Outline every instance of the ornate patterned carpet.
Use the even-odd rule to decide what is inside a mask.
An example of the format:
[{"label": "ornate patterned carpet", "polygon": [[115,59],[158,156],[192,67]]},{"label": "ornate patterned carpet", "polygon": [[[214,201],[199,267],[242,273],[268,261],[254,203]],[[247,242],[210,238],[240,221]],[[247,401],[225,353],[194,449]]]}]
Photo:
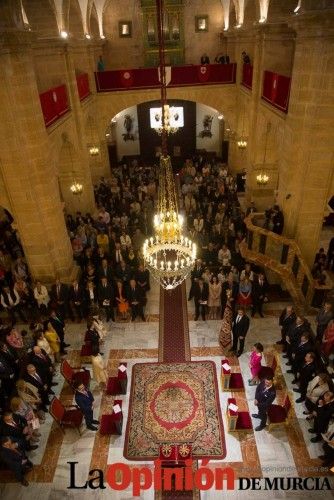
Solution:
[{"label": "ornate patterned carpet", "polygon": [[224,434],[219,403],[219,398],[215,364],[210,361],[198,361],[171,364],[165,363],[155,363],[137,364],[133,367],[130,406],[125,439],[124,456],[130,460],[153,460],[159,456],[159,444],[166,443],[185,443],[192,444],[194,458],[207,458],[222,459],[226,456]]}]

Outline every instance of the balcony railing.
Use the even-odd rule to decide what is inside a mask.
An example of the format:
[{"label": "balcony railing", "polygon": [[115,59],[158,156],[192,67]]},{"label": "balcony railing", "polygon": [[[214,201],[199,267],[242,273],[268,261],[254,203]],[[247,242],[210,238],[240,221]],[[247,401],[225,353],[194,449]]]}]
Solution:
[{"label": "balcony railing", "polygon": [[[235,83],[236,73],[236,63],[231,64],[220,64],[177,66],[171,67],[170,82],[167,87],[191,86],[202,85],[225,84]],[[106,71],[95,73],[96,87],[98,92],[102,92],[115,91],[158,88],[160,85],[158,68],[140,68],[138,69],[133,69]]]},{"label": "balcony railing", "polygon": [[277,108],[286,113],[287,113],[288,109],[290,90],[291,78],[269,71],[264,71],[262,98],[273,106]]},{"label": "balcony railing", "polygon": [[91,94],[90,89],[89,82],[89,78],[87,73],[81,73],[83,74],[78,74],[76,77],[78,93],[80,101],[84,100],[86,98]]},{"label": "balcony railing", "polygon": [[46,128],[52,124],[62,116],[70,110],[69,106],[66,85],[60,85],[60,86],[52,88],[44,92],[39,95]]},{"label": "balcony railing", "polygon": [[253,71],[253,66],[250,64],[243,64],[241,84],[249,89],[252,89]]},{"label": "balcony railing", "polygon": [[253,213],[245,219],[247,230],[247,237],[240,245],[241,253],[244,258],[276,273],[281,277],[282,281],[288,290],[296,305],[302,312],[307,312],[309,306],[319,307],[332,287],[332,282],[325,285],[320,285],[314,280],[308,267],[295,240],[279,235],[256,225],[265,215],[261,213]]}]

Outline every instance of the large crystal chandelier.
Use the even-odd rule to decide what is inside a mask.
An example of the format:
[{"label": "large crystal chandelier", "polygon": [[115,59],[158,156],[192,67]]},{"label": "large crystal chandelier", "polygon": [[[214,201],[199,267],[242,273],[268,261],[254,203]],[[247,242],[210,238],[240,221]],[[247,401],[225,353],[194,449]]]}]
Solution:
[{"label": "large crystal chandelier", "polygon": [[[143,248],[143,254],[145,262],[152,275],[160,284],[166,290],[175,288],[184,281],[189,274],[194,264],[196,256],[196,244],[182,234],[183,217],[178,212],[178,202],[170,156],[167,151],[167,131],[165,125],[165,113],[162,113],[162,128],[161,132],[162,142],[162,153],[160,157],[159,184],[157,212],[154,216],[154,235],[145,241]],[[157,12],[161,83],[161,109],[165,109],[167,103],[166,78],[164,52],[163,17],[163,0],[156,0]]]}]

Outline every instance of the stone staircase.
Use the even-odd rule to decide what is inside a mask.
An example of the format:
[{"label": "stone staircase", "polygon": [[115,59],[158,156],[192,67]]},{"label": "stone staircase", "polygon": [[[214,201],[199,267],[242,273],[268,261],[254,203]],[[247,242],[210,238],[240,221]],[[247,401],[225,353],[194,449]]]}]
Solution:
[{"label": "stone staircase", "polygon": [[252,213],[245,220],[247,231],[247,236],[240,245],[240,250],[242,255],[246,260],[256,264],[265,269],[268,269],[274,272],[279,276],[282,283],[289,292],[298,311],[304,314],[310,311],[311,307],[319,307],[328,293],[332,288],[331,280],[327,279],[327,285],[319,285],[313,278],[309,268],[302,255],[298,245],[294,240],[285,237],[274,233],[261,227],[261,224],[264,220],[264,213]]}]

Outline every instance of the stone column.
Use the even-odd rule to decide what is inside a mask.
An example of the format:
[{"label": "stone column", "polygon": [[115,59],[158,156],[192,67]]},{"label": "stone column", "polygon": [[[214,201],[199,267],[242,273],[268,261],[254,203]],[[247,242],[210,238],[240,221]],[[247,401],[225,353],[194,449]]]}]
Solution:
[{"label": "stone column", "polygon": [[72,172],[68,172],[62,173],[60,170],[60,181],[65,202],[72,213],[76,210],[93,213],[95,206],[94,195],[89,160],[89,154],[87,146],[89,139],[87,140],[82,107],[78,94],[76,77],[74,59],[74,53],[76,47],[69,44],[64,47],[64,54],[66,66],[66,77],[72,113],[72,117],[75,122],[76,132],[74,135],[76,142],[75,146],[77,150],[76,160],[74,163],[74,172],[77,181],[83,184],[83,193],[78,197],[73,197],[69,188],[72,181]]},{"label": "stone column", "polygon": [[32,38],[31,32],[14,31],[1,33],[0,52],[0,121],[0,169],[4,188],[10,204],[9,209],[14,217],[32,276],[45,282],[50,282],[58,275],[62,278],[70,279],[75,273],[76,267],[73,262],[71,245],[66,229],[56,177],[49,155],[48,140],[41,109],[34,70],[31,46]]},{"label": "stone column", "polygon": [[[263,210],[274,203],[278,179],[278,169],[279,143],[281,139],[282,131],[286,115],[261,100],[264,70],[279,70],[284,65],[279,61],[283,56],[277,47],[281,44],[288,46],[287,57],[289,64],[285,63],[288,69],[291,63],[291,48],[293,44],[294,34],[290,28],[287,28],[283,25],[273,26],[260,25],[253,29],[253,70],[252,91],[243,90],[250,95],[248,112],[249,118],[249,138],[247,152],[247,179],[246,194],[247,202],[254,201],[259,210]],[[265,186],[257,186],[256,177],[261,172],[269,175],[269,183]],[[264,151],[266,147],[266,160],[264,166]],[[267,137],[267,127],[270,122],[270,130]]]},{"label": "stone column", "polygon": [[283,208],[285,219],[284,233],[297,241],[307,262],[311,266],[318,247],[325,207],[330,196],[330,187],[333,181],[334,169],[333,155],[334,133],[334,31],[333,27],[334,15],[328,12],[311,13],[299,16],[293,22],[297,35],[294,65],[292,77],[289,110],[286,122],[279,183],[279,201]]}]

